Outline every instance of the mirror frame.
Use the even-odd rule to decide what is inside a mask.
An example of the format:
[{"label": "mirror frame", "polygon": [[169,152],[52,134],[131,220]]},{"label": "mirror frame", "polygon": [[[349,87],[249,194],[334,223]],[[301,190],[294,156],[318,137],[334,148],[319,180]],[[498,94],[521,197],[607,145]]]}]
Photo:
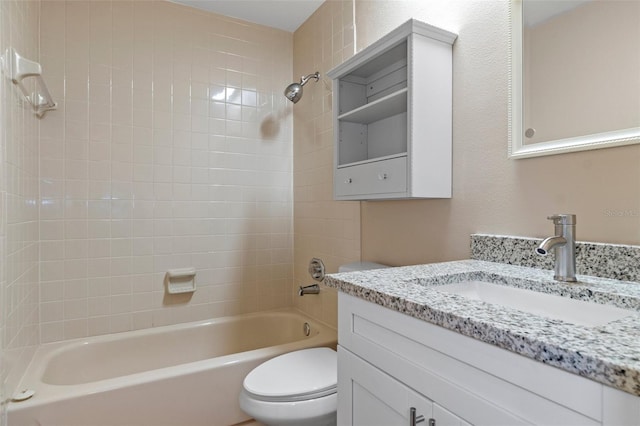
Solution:
[{"label": "mirror frame", "polygon": [[640,127],[636,127],[600,133],[543,142],[528,145],[524,145],[524,124],[523,115],[524,111],[523,102],[524,98],[523,87],[523,0],[510,0],[510,32],[509,83],[508,158],[513,159],[518,159],[580,151],[614,147],[640,143]]}]

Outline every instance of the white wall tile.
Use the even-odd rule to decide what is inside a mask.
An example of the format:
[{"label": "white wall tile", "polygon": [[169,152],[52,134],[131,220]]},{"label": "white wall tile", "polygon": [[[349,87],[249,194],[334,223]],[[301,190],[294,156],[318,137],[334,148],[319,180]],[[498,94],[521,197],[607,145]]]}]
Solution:
[{"label": "white wall tile", "polygon": [[[291,281],[292,260],[292,118],[285,103],[271,103],[291,78],[292,35],[251,24],[241,25],[216,15],[207,16],[167,2],[18,2],[0,2],[2,49],[6,47],[5,27],[28,27],[23,39],[10,41],[27,57],[42,58],[59,109],[38,122],[29,111],[13,110],[10,117],[2,115],[3,145],[11,161],[2,160],[1,171],[11,187],[0,186],[3,216],[0,239],[19,243],[20,252],[2,253],[1,305],[3,312],[1,349],[15,344],[4,319],[13,314],[39,316],[39,334],[30,335],[24,348],[48,342],[291,305],[291,297],[283,283]],[[164,273],[168,267],[198,266],[198,291],[191,301],[178,309],[164,302]],[[21,283],[38,296],[8,309],[4,295]],[[257,238],[273,234],[277,253],[255,252]],[[265,136],[260,133],[264,117],[279,117],[278,132]],[[13,88],[2,83],[2,100],[17,109]],[[276,292],[261,298],[249,290],[259,281]],[[0,371],[0,378],[20,374],[20,365],[9,371]],[[264,275],[257,268],[258,263],[280,272]],[[261,53],[274,51],[287,53],[273,58]],[[40,7],[47,17],[38,27]],[[262,80],[257,73],[278,76]],[[170,23],[179,15],[181,24]]]},{"label": "white wall tile", "polygon": [[[39,121],[28,106],[22,102],[22,96],[17,87],[4,77],[0,82],[0,129],[0,233],[0,400],[5,401],[13,392],[40,338],[38,330],[32,330],[30,324],[39,323],[38,258],[39,246],[38,179],[40,166],[52,183],[43,190],[48,205],[47,212],[50,219],[60,218],[62,213],[62,157],[58,155],[49,163],[39,165],[38,143]],[[25,2],[8,0],[0,3],[0,51],[4,52],[9,47],[13,47],[20,55],[37,61],[40,57],[38,34],[40,11],[39,2]],[[44,127],[43,133],[49,138],[45,147],[54,154],[62,144],[61,124]],[[61,237],[61,229],[54,224],[47,235],[50,241]],[[5,418],[6,403],[0,406],[0,422]],[[51,78],[52,93],[59,94],[59,87]],[[61,45],[59,36],[50,41],[50,45]],[[56,317],[56,307],[46,313]],[[52,247],[47,247],[50,257],[56,257],[51,254]]]}]

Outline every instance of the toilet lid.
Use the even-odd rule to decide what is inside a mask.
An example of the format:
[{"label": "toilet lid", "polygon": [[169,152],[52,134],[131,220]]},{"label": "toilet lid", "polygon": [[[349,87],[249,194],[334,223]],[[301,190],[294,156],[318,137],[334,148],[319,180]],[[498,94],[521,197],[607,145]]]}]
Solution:
[{"label": "toilet lid", "polygon": [[337,381],[337,355],[335,351],[329,348],[313,348],[288,353],[274,358],[258,366],[247,375],[244,381],[244,389],[251,394],[261,399],[276,400],[286,400],[309,399],[335,393]]}]

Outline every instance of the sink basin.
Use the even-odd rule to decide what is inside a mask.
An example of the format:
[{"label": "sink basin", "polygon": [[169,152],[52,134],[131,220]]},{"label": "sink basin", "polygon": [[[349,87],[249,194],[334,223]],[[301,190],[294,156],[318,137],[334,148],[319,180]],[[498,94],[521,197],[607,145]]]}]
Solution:
[{"label": "sink basin", "polygon": [[636,312],[612,306],[582,301],[560,296],[543,293],[480,281],[468,281],[435,287],[437,291],[453,294],[457,294],[469,299],[482,301],[488,303],[501,305],[548,318],[557,319],[574,324],[595,327],[633,315]]}]

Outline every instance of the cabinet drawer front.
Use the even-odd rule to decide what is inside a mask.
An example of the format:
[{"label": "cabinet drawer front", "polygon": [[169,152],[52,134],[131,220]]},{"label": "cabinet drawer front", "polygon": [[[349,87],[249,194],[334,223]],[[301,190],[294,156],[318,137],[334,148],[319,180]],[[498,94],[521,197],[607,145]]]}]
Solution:
[{"label": "cabinet drawer front", "polygon": [[367,194],[403,193],[407,191],[407,161],[406,157],[400,157],[391,159],[341,168],[336,170],[335,177],[335,190],[337,196],[343,196]]}]

